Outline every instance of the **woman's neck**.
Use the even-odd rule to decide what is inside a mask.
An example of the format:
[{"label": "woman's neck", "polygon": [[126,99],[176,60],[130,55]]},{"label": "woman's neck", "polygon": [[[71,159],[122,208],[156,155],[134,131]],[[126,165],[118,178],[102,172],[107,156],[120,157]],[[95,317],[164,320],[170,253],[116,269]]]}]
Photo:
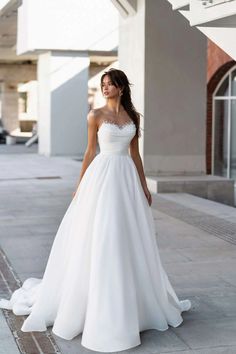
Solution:
[{"label": "woman's neck", "polygon": [[120,98],[116,99],[108,99],[106,105],[107,109],[111,111],[113,113],[118,115],[122,110],[123,112],[123,108],[120,101]]}]

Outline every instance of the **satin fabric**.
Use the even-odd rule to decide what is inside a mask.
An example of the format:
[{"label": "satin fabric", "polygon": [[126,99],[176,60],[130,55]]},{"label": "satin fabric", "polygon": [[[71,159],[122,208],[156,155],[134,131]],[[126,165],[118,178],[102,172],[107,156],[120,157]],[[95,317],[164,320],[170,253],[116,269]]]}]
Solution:
[{"label": "satin fabric", "polygon": [[183,321],[181,313],[189,309],[191,305],[189,300],[179,300],[162,265],[156,240],[156,233],[153,215],[144,193],[136,167],[129,153],[129,144],[135,134],[135,126],[133,122],[120,126],[104,120],[98,132],[98,139],[100,150],[86,170],[80,183],[79,187],[62,220],[54,240],[44,274],[42,279],[28,278],[21,287],[14,292],[9,300],[1,299],[0,307],[10,309],[17,315],[29,315],[23,323],[21,330],[25,332],[34,331],[44,331],[51,325],[53,333],[62,338],[70,340],[82,333],[81,345],[89,349],[104,352],[110,352],[124,350],[141,344],[140,331],[148,329],[167,330],[169,326],[178,327]]}]

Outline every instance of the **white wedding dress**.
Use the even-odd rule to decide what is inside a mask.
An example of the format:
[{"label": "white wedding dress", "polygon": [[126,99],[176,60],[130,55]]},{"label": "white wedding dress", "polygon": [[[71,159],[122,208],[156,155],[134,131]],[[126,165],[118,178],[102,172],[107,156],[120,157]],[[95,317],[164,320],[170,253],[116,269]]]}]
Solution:
[{"label": "white wedding dress", "polygon": [[192,306],[189,300],[179,300],[169,281],[161,262],[155,235],[155,226],[151,208],[145,196],[137,170],[128,150],[136,129],[132,120],[120,126],[112,122],[104,121],[97,132],[100,151],[91,162],[84,174],[76,194],[69,206],[62,220],[53,243],[44,274],[42,279],[28,278],[19,289],[15,290],[9,300],[1,299],[0,308],[11,309],[15,315],[29,315],[25,320],[21,329],[25,332],[34,331],[45,331],[48,326],[52,326],[52,332],[68,341],[82,333],[81,344],[88,349],[104,352],[121,351],[141,344],[140,331],[151,329],[166,331],[169,326],[178,327],[183,321],[181,314]]}]

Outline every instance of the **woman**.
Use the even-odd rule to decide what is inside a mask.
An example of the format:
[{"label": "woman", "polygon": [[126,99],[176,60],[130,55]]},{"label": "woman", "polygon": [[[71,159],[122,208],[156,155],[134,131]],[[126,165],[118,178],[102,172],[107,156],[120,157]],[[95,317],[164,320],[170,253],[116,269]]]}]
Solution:
[{"label": "woman", "polygon": [[[82,332],[82,345],[88,349],[104,352],[120,351],[140,345],[140,331],[148,329],[167,330],[169,326],[178,327],[183,321],[181,314],[192,306],[189,300],[179,301],[162,266],[155,237],[155,226],[151,209],[152,198],[147,186],[138,147],[138,138],[140,134],[140,116],[132,104],[130,93],[130,84],[124,72],[116,69],[111,69],[101,76],[101,87],[106,103],[104,107],[90,111],[88,115],[88,144],[84,157],[77,189],[73,199],[63,218],[55,238],[42,279],[30,278],[25,281],[21,288],[15,291],[9,301],[1,299],[0,307],[11,309],[17,315],[29,315],[22,325],[22,331],[45,331],[48,326],[52,326],[52,332],[62,338],[70,340]],[[101,152],[96,155],[97,137]]]}]

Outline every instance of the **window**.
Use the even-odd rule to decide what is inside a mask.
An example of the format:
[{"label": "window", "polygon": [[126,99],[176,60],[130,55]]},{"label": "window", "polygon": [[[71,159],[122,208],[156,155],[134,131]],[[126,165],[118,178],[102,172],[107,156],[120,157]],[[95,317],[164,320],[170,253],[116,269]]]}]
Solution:
[{"label": "window", "polygon": [[236,67],[233,67],[222,79],[218,85],[213,95],[213,116],[212,153],[212,168],[213,174],[230,178],[236,179]]}]

